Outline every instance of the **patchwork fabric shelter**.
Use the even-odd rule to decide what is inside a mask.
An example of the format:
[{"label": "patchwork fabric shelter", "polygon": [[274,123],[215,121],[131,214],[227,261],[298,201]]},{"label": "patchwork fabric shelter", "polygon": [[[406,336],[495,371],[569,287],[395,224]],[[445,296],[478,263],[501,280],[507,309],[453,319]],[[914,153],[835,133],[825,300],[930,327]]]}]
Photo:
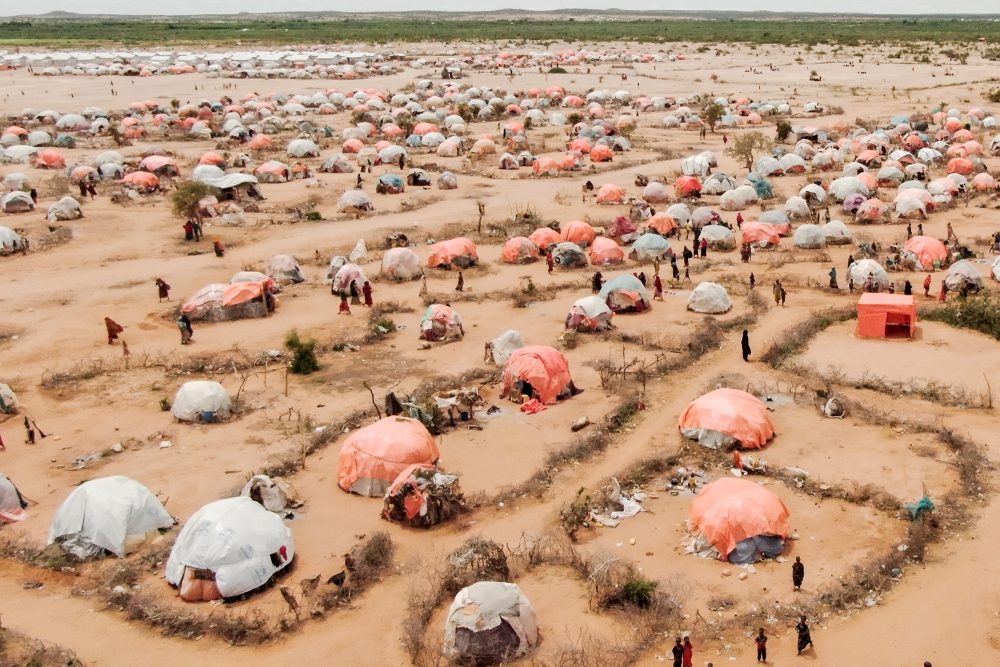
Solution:
[{"label": "patchwork fabric shelter", "polygon": [[516,584],[499,582],[486,581],[476,583],[459,591],[449,609],[446,622],[443,651],[445,655],[464,664],[497,664],[524,656],[538,641],[537,621],[533,607]]},{"label": "patchwork fabric shelter", "polygon": [[774,429],[764,405],[758,398],[744,391],[728,388],[719,388],[701,396],[690,404],[681,415],[678,426],[684,436],[698,441],[704,446],[715,449],[735,443],[746,449],[763,447],[774,435]]},{"label": "patchwork fabric shelter", "polygon": [[504,367],[502,374],[503,389],[501,396],[529,395],[546,404],[553,404],[560,398],[572,395],[573,385],[569,370],[569,365],[564,355],[553,347],[535,345],[521,348],[512,353]]},{"label": "patchwork fabric shelter", "polygon": [[232,408],[231,399],[223,386],[216,381],[197,380],[184,383],[177,392],[171,406],[171,411],[175,418],[181,421],[195,421],[200,419],[204,421],[213,421],[219,418],[228,416]]},{"label": "patchwork fabric shelter", "polygon": [[774,557],[780,555],[789,532],[788,520],[791,514],[778,496],[763,486],[745,479],[726,477],[706,485],[693,501],[690,512],[690,521],[718,551],[722,557],[734,563],[743,564],[757,561],[761,556]]},{"label": "patchwork fabric shelter", "polygon": [[426,266],[447,268],[454,265],[460,268],[467,268],[477,263],[479,258],[475,244],[467,238],[461,237],[439,242],[431,246]]},{"label": "patchwork fabric shelter", "polygon": [[342,446],[338,460],[338,485],[345,491],[371,497],[381,497],[404,469],[413,464],[435,464],[440,456],[437,445],[433,437],[420,421],[404,417],[387,417],[351,433]]},{"label": "patchwork fabric shelter", "polygon": [[917,311],[913,295],[879,293],[864,293],[857,305],[858,320],[856,330],[857,336],[876,338],[903,337],[911,338],[915,335],[917,319]]}]

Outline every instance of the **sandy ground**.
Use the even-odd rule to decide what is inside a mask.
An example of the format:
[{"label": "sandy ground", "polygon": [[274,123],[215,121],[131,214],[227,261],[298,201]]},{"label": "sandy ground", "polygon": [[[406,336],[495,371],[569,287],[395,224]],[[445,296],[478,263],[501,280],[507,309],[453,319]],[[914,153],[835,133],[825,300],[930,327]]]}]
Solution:
[{"label": "sandy ground", "polygon": [[[402,196],[374,196],[377,214],[357,220],[334,211],[337,197],[354,184],[354,174],[317,176],[318,189],[296,182],[261,186],[267,199],[244,227],[207,227],[228,245],[225,258],[215,258],[208,243],[187,244],[163,197],[121,208],[103,195],[84,203],[85,219],[69,223],[74,239],[53,249],[0,259],[0,334],[0,375],[51,437],[25,446],[19,417],[0,423],[7,450],[0,453],[0,467],[34,503],[28,521],[0,532],[44,543],[52,516],[74,485],[97,476],[125,474],[147,484],[182,522],[205,503],[233,494],[250,472],[299,450],[314,425],[329,423],[370,405],[364,381],[376,392],[412,390],[426,378],[481,367],[484,342],[513,327],[530,343],[557,344],[569,304],[588,293],[590,270],[545,272],[544,264],[510,266],[499,263],[501,237],[479,243],[483,266],[466,274],[467,293],[456,296],[454,272],[429,271],[429,289],[460,311],[469,334],[460,342],[423,349],[416,340],[422,308],[417,283],[374,282],[376,301],[396,300],[413,311],[391,315],[401,330],[362,351],[324,352],[321,372],[285,382],[281,371],[253,377],[243,387],[250,412],[223,425],[180,425],[158,407],[185,381],[202,376],[165,373],[163,365],[196,357],[277,350],[292,327],[326,345],[365,333],[367,313],[340,317],[313,257],[347,253],[361,237],[373,251],[363,269],[377,277],[381,239],[390,231],[406,231],[423,259],[423,239],[475,232],[476,201],[485,202],[489,225],[530,207],[545,221],[583,219],[600,226],[626,211],[579,200],[582,182],[619,183],[636,195],[635,174],[662,175],[671,183],[679,161],[661,159],[663,148],[682,156],[708,148],[720,156],[720,171],[741,175],[746,171],[722,154],[722,135],[662,129],[662,111],[641,114],[634,150],[595,170],[553,180],[494,170],[492,159],[477,163],[415,152],[414,163],[459,172],[458,191],[408,189]],[[75,578],[0,560],[0,609],[5,627],[73,649],[87,665],[155,665],[314,664],[336,654],[339,662],[367,665],[409,664],[398,638],[407,593],[423,569],[474,534],[515,545],[523,535],[557,529],[559,509],[582,488],[595,488],[637,459],[685,447],[675,427],[678,414],[721,374],[739,372],[763,393],[792,393],[795,381],[756,362],[741,364],[737,334],[718,351],[646,388],[647,412],[602,455],[559,471],[544,497],[480,509],[455,524],[424,533],[380,521],[381,501],[346,495],[336,487],[337,444],[312,456],[292,481],[308,502],[292,525],[299,552],[291,579],[336,572],[359,535],[387,529],[399,548],[397,571],[346,610],[303,626],[278,642],[251,649],[159,637],[158,632],[102,609],[100,601],[71,595]],[[845,112],[795,124],[819,124],[927,110],[943,100],[962,109],[984,104],[983,87],[996,68],[977,58],[948,68],[886,60],[887,51],[867,51],[863,70],[854,56],[764,46],[753,51],[728,47],[721,54],[689,52],[688,60],[616,70],[604,65],[566,75],[473,73],[465,81],[516,90],[559,83],[572,92],[619,85],[646,95],[720,94],[824,102]],[[816,653],[796,660],[792,630],[773,627],[770,651],[774,664],[992,664],[1000,658],[1000,572],[994,557],[999,506],[992,499],[968,531],[939,546],[875,608],[816,624]],[[834,584],[856,564],[900,540],[905,524],[867,508],[781,489],[800,540],[791,543],[785,557],[802,556],[810,572],[804,593],[791,593],[787,564],[767,563],[746,581],[722,574],[733,566],[683,555],[680,542],[691,498],[660,493],[645,513],[613,529],[583,532],[581,548],[613,552],[686,591],[684,613],[692,619],[718,597],[734,600],[733,615],[768,599],[789,602]],[[776,438],[760,455],[772,465],[801,467],[823,483],[877,484],[906,501],[953,487],[957,477],[950,454],[931,437],[848,420],[828,420],[803,402],[775,407]],[[483,431],[456,429],[441,437],[442,462],[461,475],[466,492],[491,494],[529,478],[549,454],[574,441],[568,425],[580,415],[597,420],[621,399],[602,390],[593,362],[610,356],[652,359],[658,351],[591,337],[566,353],[582,395],[530,417],[496,397],[497,386],[484,391],[503,412],[482,421]],[[997,377],[1000,345],[984,336],[923,322],[914,341],[857,340],[849,322],[821,333],[798,360],[850,380],[872,373],[889,379],[929,381],[983,391],[982,375]],[[350,82],[222,81],[197,75],[114,80],[106,79],[44,78],[2,72],[1,111],[16,114],[26,107],[73,111],[91,104],[113,109],[143,99],[192,101],[257,92],[295,93],[330,87],[352,91]],[[768,298],[775,278],[789,286],[788,304],[765,312],[749,332],[757,354],[817,308],[850,305],[857,296],[820,289],[831,266],[844,267],[853,246],[828,247],[822,260],[805,261],[786,238],[777,251],[756,253],[748,266],[733,251],[691,264],[693,281],[714,279],[730,286],[737,316],[748,311],[744,285],[751,270]],[[224,282],[243,267],[263,267],[277,253],[296,255],[309,279],[283,292],[278,311],[268,319],[196,325],[194,346],[180,347],[172,312],[206,282]],[[538,611],[543,639],[537,658],[554,665],[559,647],[630,632],[615,616],[589,609],[583,584],[567,571],[546,565],[517,580]],[[647,314],[615,318],[619,331],[664,342],[669,349],[704,318],[684,309],[690,285],[681,284]],[[902,415],[928,417],[967,432],[997,455],[996,422],[991,414],[858,391],[856,396]],[[996,210],[972,206],[933,214],[924,232],[943,239],[949,221],[962,239],[986,237],[998,228]],[[51,174],[22,165],[0,165],[0,176],[25,171],[43,196],[35,213],[0,217],[0,224],[44,233],[44,211],[57,195]],[[704,635],[691,623],[699,663],[750,665],[753,645]],[[156,145],[178,154],[186,173],[214,141],[137,141],[122,152],[133,157]],[[518,288],[526,276],[551,297],[522,308],[481,295]],[[106,345],[102,322],[107,315],[123,324],[133,359],[125,369],[120,348]],[[278,616],[287,612],[272,588],[231,606]],[[565,133],[546,127],[529,133],[536,154],[561,154]],[[853,227],[856,236],[886,244],[906,238],[902,225]],[[356,84],[393,91],[433,72],[409,71]],[[55,388],[42,386],[53,373],[96,368],[95,377]],[[161,577],[150,575],[142,584],[166,604],[184,606]],[[104,139],[65,151],[68,163],[85,161],[111,146]],[[293,223],[288,209],[315,200],[324,221]],[[72,461],[117,444],[126,449],[77,471]],[[779,198],[795,194],[807,177],[774,178]],[[157,304],[153,280],[160,276],[173,286],[171,302]],[[667,636],[639,664],[658,664],[671,644]],[[351,120],[341,114],[320,119],[339,133]],[[229,372],[216,378],[235,393],[241,378]],[[471,135],[496,131],[496,123],[473,123]],[[444,612],[439,608],[427,632],[439,636]],[[893,274],[893,279],[921,284],[923,275]],[[424,45],[421,53],[444,54],[443,45]],[[806,81],[812,68],[824,76],[821,84]],[[652,270],[628,261],[619,271]],[[324,144],[323,157],[336,152],[337,141]],[[22,589],[28,580],[45,582],[40,589]]]}]

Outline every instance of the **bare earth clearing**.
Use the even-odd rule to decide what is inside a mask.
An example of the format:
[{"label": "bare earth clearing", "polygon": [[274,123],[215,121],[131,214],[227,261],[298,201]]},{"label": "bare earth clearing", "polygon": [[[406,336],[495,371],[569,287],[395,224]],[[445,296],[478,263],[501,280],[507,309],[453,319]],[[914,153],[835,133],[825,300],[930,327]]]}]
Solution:
[{"label": "bare earth clearing", "polygon": [[[196,641],[169,636],[106,606],[86,583],[109,562],[87,563],[62,572],[0,558],[0,614],[6,629],[74,651],[86,665],[411,665],[402,637],[410,591],[467,538],[478,535],[515,548],[529,535],[564,541],[559,514],[583,488],[593,493],[641,459],[677,455],[683,463],[704,463],[712,480],[729,474],[726,456],[707,453],[677,433],[677,418],[690,402],[719,383],[779,398],[770,414],[777,436],[759,455],[775,470],[798,466],[810,475],[805,489],[772,475],[761,480],[787,503],[795,533],[781,563],[768,561],[742,581],[735,566],[684,554],[681,542],[692,496],[663,491],[671,467],[644,484],[647,511],[612,528],[582,527],[575,532],[576,550],[632,561],[649,577],[680,594],[682,620],[629,663],[662,664],[678,632],[691,632],[697,664],[751,665],[756,625],[734,626],[758,610],[811,605],[815,651],[796,659],[794,622],[767,617],[772,664],[1000,665],[1000,541],[994,470],[982,464],[980,498],[965,486],[959,455],[934,430],[946,426],[983,447],[990,462],[1000,455],[994,410],[944,406],[913,395],[895,397],[855,386],[867,375],[898,381],[931,382],[978,394],[1000,373],[1000,342],[980,334],[922,321],[914,341],[860,340],[853,319],[826,328],[790,360],[824,375],[827,381],[764,365],[759,356],[820,308],[853,308],[859,294],[846,292],[846,261],[857,245],[795,250],[790,237],[743,265],[736,250],[691,261],[691,283],[673,283],[664,262],[665,297],[644,314],[615,316],[612,334],[582,334],[562,349],[563,322],[572,302],[589,294],[593,268],[547,273],[544,261],[516,266],[500,263],[500,250],[513,216],[530,208],[541,222],[583,220],[601,228],[629,209],[580,201],[583,182],[616,183],[637,197],[636,174],[676,179],[681,158],[711,149],[740,184],[747,169],[723,154],[723,132],[730,141],[747,129],[719,130],[701,141],[696,130],[663,128],[664,110],[639,113],[632,152],[616,153],[613,161],[551,179],[495,169],[496,155],[473,161],[411,148],[413,166],[458,173],[458,190],[409,188],[401,195],[374,195],[376,178],[399,169],[380,165],[364,182],[377,210],[361,219],[335,211],[338,197],[353,186],[356,174],[317,174],[318,189],[300,180],[260,186],[266,199],[244,226],[206,226],[206,241],[189,244],[162,194],[122,207],[105,194],[83,204],[85,218],[65,223],[73,238],[63,245],[0,259],[0,376],[50,437],[26,446],[20,415],[1,422],[0,469],[33,501],[27,521],[0,528],[0,540],[44,545],[52,517],[73,486],[92,478],[124,474],[149,486],[181,524],[207,502],[233,495],[252,473],[284,460],[299,460],[315,429],[367,411],[353,426],[373,421],[367,381],[380,405],[384,392],[410,393],[427,380],[484,368],[483,345],[510,327],[529,343],[561,347],[582,394],[530,417],[499,397],[499,383],[484,386],[486,404],[501,407],[500,415],[479,415],[483,430],[450,429],[439,438],[443,467],[458,474],[475,509],[453,522],[424,532],[380,520],[381,500],[348,495],[336,487],[339,440],[309,456],[290,478],[306,503],[293,522],[297,561],[278,581],[296,590],[301,578],[339,573],[352,546],[378,530],[388,531],[397,548],[392,572],[335,613],[296,623],[275,586],[228,604],[184,604],[163,578],[164,560],[144,565],[137,587],[165,609],[198,614],[261,613],[277,636],[257,646],[233,646],[213,635]],[[470,72],[458,83],[515,91],[560,84],[570,93],[625,87],[633,94],[788,99],[797,114],[812,99],[844,113],[791,119],[795,126],[888,119],[938,106],[990,109],[982,95],[997,67],[975,56],[944,79],[941,67],[886,60],[878,48],[866,48],[863,74],[853,54],[818,55],[781,47],[730,48],[722,55],[689,52],[687,60],[562,74]],[[424,306],[418,284],[373,279],[375,303],[397,301],[409,311],[389,314],[399,330],[351,351],[336,344],[361,340],[372,330],[363,306],[343,317],[323,280],[328,257],[348,254],[359,238],[368,244],[367,276],[378,277],[385,235],[405,231],[423,261],[427,240],[467,235],[478,243],[481,266],[465,272],[466,293],[455,294],[456,271],[428,270],[428,291],[454,306],[465,322],[465,339],[425,349],[417,338]],[[24,107],[77,111],[90,104],[113,110],[136,100],[195,102],[256,92],[301,93],[327,88],[396,90],[439,73],[430,68],[360,81],[220,80],[199,74],[115,79],[112,98],[109,78],[34,77],[24,71],[0,72],[0,112],[19,114]],[[726,285],[735,306],[719,322],[745,318],[754,353],[748,365],[740,360],[740,326],[723,330],[721,345],[680,369],[647,379],[643,410],[594,455],[557,463],[547,488],[508,493],[589,431],[569,431],[581,415],[600,425],[609,412],[644,389],[634,378],[602,389],[599,361],[639,358],[645,362],[680,360],[707,317],[685,309],[690,288],[705,279]],[[629,642],[630,617],[592,604],[586,582],[564,565],[546,563],[514,573],[538,613],[542,643],[522,664],[592,664],[600,643]],[[894,550],[908,538],[905,510],[880,508],[877,497],[823,497],[874,485],[905,504],[919,500],[924,486],[944,511],[948,491],[968,504],[965,522],[947,523],[920,563],[910,563],[876,603],[837,610],[815,601],[840,588],[857,566]],[[276,253],[296,256],[308,279],[283,290],[276,313],[265,319],[196,324],[193,345],[180,347],[174,309],[202,287],[251,266],[262,270]],[[292,328],[319,342],[321,370],[312,375],[256,374],[242,388],[246,412],[222,424],[180,424],[158,405],[188,379],[215,378],[234,395],[242,382],[229,363],[279,349]],[[985,260],[977,265],[992,292],[986,238],[1000,228],[993,194],[929,215],[923,233],[944,240],[947,224]],[[0,216],[0,225],[24,229],[33,241],[47,232],[44,212],[59,196],[61,172],[2,163],[0,177],[25,171],[41,195],[35,212]],[[138,138],[121,150],[129,158],[155,146],[173,152],[186,174],[217,142],[173,138],[167,141]],[[828,389],[897,420],[853,413],[843,420],[827,419],[816,407],[816,391]],[[535,155],[565,153],[566,129],[546,126],[527,131]],[[906,240],[905,224],[850,226],[856,240],[876,240],[884,246]],[[840,166],[828,173],[773,177],[777,208],[813,178],[834,179]],[[350,112],[311,118],[334,129],[313,169],[338,149]],[[61,151],[73,165],[114,147],[106,136]],[[132,359],[105,343],[103,317],[123,323]],[[432,612],[425,639],[439,646],[448,598]],[[792,592],[789,561],[799,555],[808,568],[803,592]],[[922,306],[923,272],[890,273],[898,285],[909,278]],[[774,307],[769,286],[778,278],[789,288],[786,306]],[[294,222],[289,210],[311,204],[324,219]],[[160,276],[173,286],[170,303],[157,303],[153,280]],[[653,268],[627,259],[623,267],[602,269],[606,277]],[[430,59],[454,48],[429,43],[411,48]],[[751,270],[766,304],[754,306],[746,286]],[[470,123],[468,136],[499,132],[493,121]],[[218,373],[183,370],[195,358],[208,358]],[[541,294],[515,305],[528,276]],[[825,289],[831,265],[839,271],[841,292]],[[73,460],[103,451],[106,455],[77,471]],[[484,233],[476,232],[477,202],[485,203]],[[228,247],[223,259],[211,253],[213,235]],[[275,160],[295,133],[275,137]],[[766,118],[759,129],[773,138],[775,120]],[[985,130],[976,137],[986,147],[997,130]],[[718,197],[704,196],[703,204],[718,209]],[[943,271],[932,273],[935,298]],[[852,221],[836,204],[832,217]],[[678,256],[686,240],[669,240]],[[984,157],[994,173],[1000,159]],[[823,82],[807,81],[814,68]]]}]

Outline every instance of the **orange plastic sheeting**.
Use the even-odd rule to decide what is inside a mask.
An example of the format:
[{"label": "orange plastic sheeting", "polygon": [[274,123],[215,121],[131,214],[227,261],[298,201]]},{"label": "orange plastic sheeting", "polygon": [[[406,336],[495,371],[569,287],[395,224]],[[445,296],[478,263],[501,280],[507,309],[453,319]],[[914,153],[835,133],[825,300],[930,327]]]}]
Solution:
[{"label": "orange plastic sheeting", "polygon": [[767,243],[771,245],[776,246],[780,244],[779,225],[772,225],[755,221],[747,221],[741,226],[742,240],[745,243]]},{"label": "orange plastic sheeting", "polygon": [[858,303],[857,308],[858,320],[856,334],[863,337],[886,338],[889,327],[907,325],[909,329],[909,336],[914,337],[917,319],[917,311],[913,296],[882,293],[864,293]]},{"label": "orange plastic sheeting", "polygon": [[122,182],[148,189],[153,189],[159,185],[159,178],[154,174],[143,171],[137,171],[125,175]]},{"label": "orange plastic sheeting", "polygon": [[679,429],[705,429],[728,434],[740,443],[743,448],[760,448],[774,436],[774,428],[761,401],[747,392],[729,388],[719,388],[700,397],[687,406],[679,421]]},{"label": "orange plastic sheeting", "polygon": [[911,252],[916,255],[925,270],[930,270],[936,266],[940,267],[946,264],[948,257],[948,251],[944,244],[937,239],[926,236],[914,236],[905,242],[903,250]]},{"label": "orange plastic sheeting", "polygon": [[761,485],[745,479],[725,477],[706,485],[693,501],[690,512],[690,518],[694,526],[711,542],[724,558],[728,557],[739,541],[762,535],[775,535],[786,539],[789,533],[788,520],[791,514],[779,497]]},{"label": "orange plastic sheeting", "polygon": [[435,267],[447,264],[449,265],[458,257],[467,256],[478,262],[478,254],[475,244],[470,240],[464,237],[461,237],[444,241],[433,244],[430,248],[430,253],[428,259],[428,267]]},{"label": "orange plastic sheeting", "polygon": [[229,284],[224,291],[222,297],[222,303],[224,307],[230,307],[240,305],[248,302],[256,298],[261,298],[265,291],[274,285],[269,277],[267,280],[252,282],[240,282]]},{"label": "orange plastic sheeting", "polygon": [[554,348],[546,346],[527,346],[513,351],[502,372],[503,388],[503,396],[509,396],[517,381],[524,380],[530,384],[541,402],[547,404],[555,403],[559,395],[571,382],[568,362],[564,355]]},{"label": "orange plastic sheeting", "polygon": [[611,161],[613,158],[613,153],[612,149],[604,145],[597,145],[590,152],[590,158],[592,162],[598,162]]},{"label": "orange plastic sheeting", "polygon": [[64,157],[59,152],[52,149],[48,149],[38,152],[35,156],[35,165],[48,168],[64,168],[66,165]]},{"label": "orange plastic sheeting", "polygon": [[541,227],[532,232],[528,238],[540,249],[547,249],[562,242],[562,238],[559,233],[548,227]]},{"label": "orange plastic sheeting", "polygon": [[348,492],[358,480],[367,479],[383,480],[386,486],[396,481],[403,472],[415,464],[435,464],[440,455],[436,442],[421,422],[410,418],[396,416],[384,418],[349,435],[341,449],[338,461],[338,486]]},{"label": "orange plastic sheeting", "polygon": [[539,157],[534,163],[532,167],[533,171],[536,175],[552,172],[558,172],[563,170],[563,164],[555,159],[548,157]]},{"label": "orange plastic sheeting", "polygon": [[679,227],[677,223],[673,218],[662,213],[658,213],[647,221],[647,226],[662,235],[666,236]]},{"label": "orange plastic sheeting", "polygon": [[596,237],[593,241],[589,252],[591,263],[596,266],[604,266],[621,264],[624,260],[625,255],[623,250],[614,240],[603,237]]},{"label": "orange plastic sheeting", "polygon": [[512,238],[505,242],[502,252],[502,262],[511,264],[521,263],[538,259],[539,255],[539,248],[528,237],[518,236]]},{"label": "orange plastic sheeting", "polygon": [[695,192],[700,192],[702,189],[702,184],[698,178],[694,176],[689,176],[685,175],[676,179],[674,186],[676,193],[680,196],[686,196]]},{"label": "orange plastic sheeting", "polygon": [[596,199],[598,203],[620,203],[624,200],[625,194],[625,190],[620,186],[613,184],[603,184],[598,190]]},{"label": "orange plastic sheeting", "polygon": [[592,226],[585,222],[579,220],[575,220],[567,223],[561,227],[561,236],[563,241],[571,242],[584,247],[594,241],[596,234]]}]

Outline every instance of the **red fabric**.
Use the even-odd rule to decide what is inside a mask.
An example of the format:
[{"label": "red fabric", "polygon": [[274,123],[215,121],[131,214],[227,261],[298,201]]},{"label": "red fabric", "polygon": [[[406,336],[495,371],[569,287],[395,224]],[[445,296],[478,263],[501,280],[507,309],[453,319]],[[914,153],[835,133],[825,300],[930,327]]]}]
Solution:
[{"label": "red fabric", "polygon": [[545,405],[536,399],[531,399],[521,405],[521,411],[530,414],[536,414],[548,408]]}]

